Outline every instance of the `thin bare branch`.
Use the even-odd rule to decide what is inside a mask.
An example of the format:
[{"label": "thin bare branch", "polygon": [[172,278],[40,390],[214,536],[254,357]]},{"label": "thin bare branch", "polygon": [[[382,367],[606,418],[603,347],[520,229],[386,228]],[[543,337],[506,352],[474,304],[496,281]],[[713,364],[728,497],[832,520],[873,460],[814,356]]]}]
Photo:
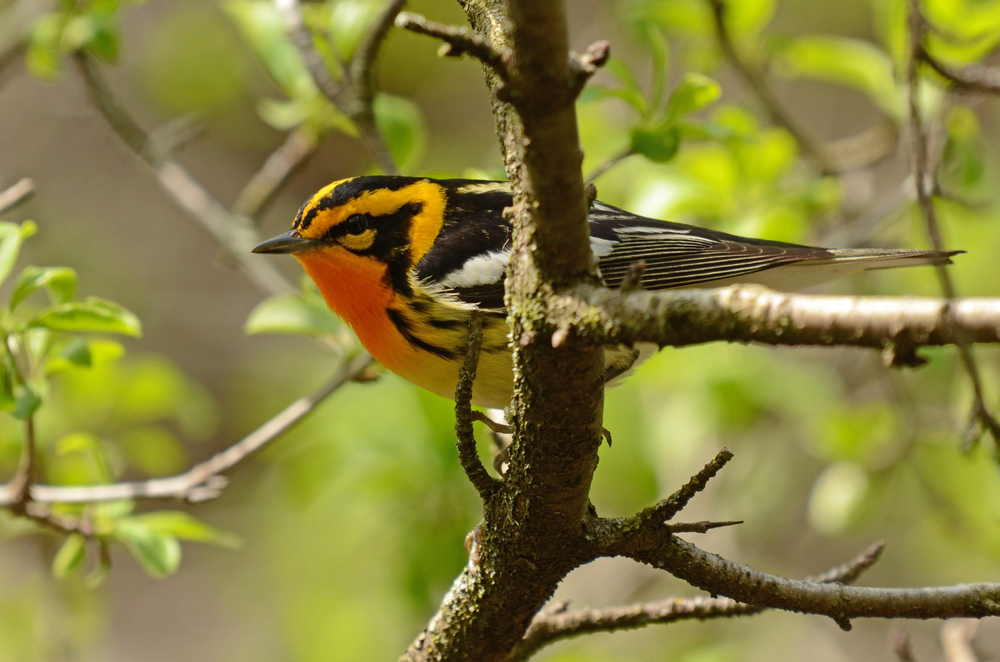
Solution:
[{"label": "thin bare branch", "polygon": [[269,262],[251,254],[251,249],[260,242],[260,237],[253,223],[248,218],[230,213],[214,198],[179,164],[171,160],[158,160],[162,155],[155,154],[150,144],[149,135],[117,100],[101,76],[96,64],[85,54],[79,53],[73,57],[92,103],[126,146],[153,168],[163,189],[210,232],[238,263],[246,275],[264,292],[274,294],[294,291],[294,286]]},{"label": "thin bare branch", "polygon": [[[686,620],[707,620],[713,618],[729,618],[760,613],[766,608],[744,604],[728,598],[695,597],[691,598],[669,598],[651,602],[599,609],[589,608],[571,611],[564,609],[542,611],[536,616],[522,641],[517,645],[504,662],[521,662],[528,659],[543,647],[561,640],[585,634],[633,629],[653,624],[666,624]],[[884,545],[880,543],[871,547],[850,562],[804,581],[827,583],[838,582],[851,584],[878,559]]]},{"label": "thin bare branch", "polygon": [[587,176],[586,181],[589,184],[595,181],[596,179],[627,158],[635,154],[635,151],[630,146],[610,158],[599,166]]},{"label": "thin bare branch", "polygon": [[741,520],[739,521],[703,521],[686,523],[682,522],[667,525],[667,529],[673,534],[686,533],[693,533],[704,534],[711,530],[743,524],[745,522]]},{"label": "thin bare branch", "polygon": [[602,343],[651,341],[663,346],[684,346],[718,341],[749,342],[786,346],[848,346],[882,348],[884,361],[891,365],[918,365],[923,361],[914,352],[920,346],[956,344],[959,333],[970,343],[1000,343],[1000,299],[973,298],[953,300],[922,298],[830,296],[779,293],[759,286],[734,286],[713,290],[637,291],[626,293],[596,287],[578,287],[561,296],[549,319],[554,329],[568,324],[579,334]]},{"label": "thin bare branch", "polygon": [[726,15],[727,11],[726,2],[731,0],[707,0],[712,11],[716,36],[719,46],[726,58],[737,71],[761,102],[765,111],[773,122],[785,128],[797,141],[806,153],[823,172],[835,172],[837,168],[831,162],[823,147],[809,136],[787,112],[784,107],[774,94],[761,72],[743,58],[738,52],[729,32]]},{"label": "thin bare branch", "polygon": [[474,311],[470,316],[467,354],[463,365],[459,372],[455,395],[455,407],[457,444],[460,462],[468,477],[484,501],[488,500],[496,489],[497,481],[487,472],[480,459],[477,451],[473,428],[474,415],[471,405],[473,389],[483,336],[482,329],[483,319],[480,311]]},{"label": "thin bare branch", "polygon": [[406,5],[406,0],[387,0],[382,9],[358,45],[347,68],[347,72],[356,87],[358,96],[363,103],[370,107],[375,97],[374,81],[373,76],[375,63],[380,49],[401,10]]},{"label": "thin bare branch", "polygon": [[[918,96],[920,80],[918,66],[924,54],[923,42],[927,25],[920,9],[919,0],[910,0],[908,18],[910,49],[907,69],[908,101],[910,120],[910,135],[913,175],[915,180],[919,205],[923,215],[928,236],[935,250],[944,250],[944,241],[942,237],[932,195],[935,188],[935,172],[930,166],[928,154],[928,141],[923,125]],[[955,340],[961,360],[973,386],[974,402],[966,439],[967,444],[975,443],[984,427],[989,431],[996,445],[1000,448],[1000,422],[992,414],[986,404],[979,367],[972,350],[968,345],[971,341],[964,332],[958,329],[955,333]],[[945,266],[937,266],[944,297],[950,301],[956,298],[956,291],[950,274]],[[954,324],[952,306],[948,305],[943,312],[946,324]]]},{"label": "thin bare branch", "polygon": [[25,430],[18,469],[8,487],[12,500],[10,504],[10,509],[18,515],[27,515],[27,505],[30,499],[30,491],[34,482],[36,458],[36,443],[33,416],[29,416],[25,423]]},{"label": "thin bare branch", "polygon": [[314,153],[320,143],[320,137],[313,131],[299,127],[290,132],[283,143],[269,156],[260,170],[250,179],[233,204],[233,213],[245,217],[256,219],[290,177],[301,168]]},{"label": "thin bare branch", "polygon": [[972,642],[980,622],[970,619],[949,620],[942,624],[940,631],[940,636],[945,662],[980,662],[972,646]]},{"label": "thin bare branch", "polygon": [[917,662],[913,654],[909,632],[905,625],[896,622],[890,633],[890,641],[894,652],[899,662]]},{"label": "thin bare branch", "polygon": [[960,69],[955,69],[946,65],[930,55],[922,45],[918,45],[919,49],[918,54],[919,59],[927,64],[936,72],[959,90],[967,92],[974,92],[995,95],[1000,94],[1000,69],[979,64],[973,64]]},{"label": "thin bare branch", "polygon": [[[607,549],[609,554],[625,556],[663,569],[697,587],[714,595],[726,596],[753,605],[829,616],[847,631],[851,628],[850,619],[861,617],[904,618],[920,619],[965,617],[974,618],[1000,615],[1000,584],[987,583],[942,587],[909,589],[857,587],[792,580],[758,571],[702,550],[680,538],[648,531],[637,533],[620,530],[622,535],[618,542]],[[605,520],[609,525],[618,527],[613,520]]]},{"label": "thin bare branch", "polygon": [[34,194],[35,190],[34,180],[28,178],[23,178],[16,183],[0,193],[0,213],[4,213],[12,209],[27,200]]},{"label": "thin bare branch", "polygon": [[724,448],[682,487],[665,499],[641,512],[632,518],[637,526],[661,526],[682,511],[695,495],[705,489],[709,481],[715,477],[718,473],[734,456],[733,452],[728,448]]},{"label": "thin bare branch", "polygon": [[[80,503],[127,499],[179,499],[193,502],[214,498],[220,494],[228,482],[222,474],[233,469],[270,442],[288,430],[313,410],[326,398],[342,386],[364,372],[373,359],[366,353],[362,353],[343,363],[335,375],[314,393],[293,402],[281,412],[241,440],[184,473],[175,476],[142,481],[90,486],[69,487],[35,484],[30,486],[30,501],[38,504],[49,503]],[[9,506],[16,503],[17,492],[13,483],[0,487],[0,505]]]},{"label": "thin bare branch", "polygon": [[503,53],[494,48],[486,38],[464,27],[447,25],[430,21],[423,16],[412,12],[402,12],[395,19],[396,26],[416,33],[433,37],[444,42],[438,55],[449,57],[460,57],[464,55],[470,55],[490,67],[504,80],[507,76]]},{"label": "thin bare branch", "polygon": [[360,139],[380,169],[387,174],[398,174],[398,169],[389,149],[377,128],[372,103],[374,96],[371,86],[371,70],[378,47],[383,43],[388,28],[403,3],[398,0],[389,0],[385,9],[370,29],[345,70],[340,81],[334,78],[322,56],[315,48],[312,34],[304,21],[298,0],[274,0],[276,7],[284,17],[288,34],[303,58],[303,62],[320,91],[343,113],[355,124]]}]

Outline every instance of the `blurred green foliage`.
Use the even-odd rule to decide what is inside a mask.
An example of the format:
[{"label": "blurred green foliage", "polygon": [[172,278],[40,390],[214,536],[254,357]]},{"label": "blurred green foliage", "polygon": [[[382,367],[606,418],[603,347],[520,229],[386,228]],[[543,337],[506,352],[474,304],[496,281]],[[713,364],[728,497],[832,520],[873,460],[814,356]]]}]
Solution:
[{"label": "blurred green foliage", "polygon": [[[876,537],[890,540],[890,556],[875,569],[877,583],[916,585],[993,579],[1000,554],[1000,486],[994,449],[983,443],[963,452],[960,437],[972,401],[968,381],[949,348],[923,350],[931,363],[918,371],[887,371],[874,354],[716,345],[661,352],[624,385],[608,392],[604,424],[615,434],[614,448],[603,448],[591,498],[601,515],[628,515],[674,490],[722,446],[733,446],[737,458],[690,508],[691,518],[744,519],[746,524],[708,539],[737,559],[792,575],[813,573],[843,562]],[[375,383],[347,385],[250,468],[223,499],[232,509],[225,523],[249,542],[218,574],[232,598],[230,619],[239,623],[250,605],[265,604],[267,630],[286,660],[366,660],[396,656],[423,626],[467,558],[461,540],[480,518],[480,506],[456,459],[451,404],[386,374]],[[926,246],[924,223],[909,198],[891,198],[909,166],[899,154],[851,173],[819,173],[789,131],[772,123],[757,99],[745,95],[717,43],[712,9],[706,0],[619,0],[604,7],[616,55],[581,95],[578,107],[585,174],[615,164],[596,179],[601,199],[640,214],[791,242]],[[93,485],[130,477],[169,475],[190,465],[187,441],[209,441],[220,424],[213,398],[160,355],[124,358],[122,345],[103,334],[139,332],[135,316],[100,299],[74,300],[76,276],[70,269],[27,267],[12,290],[3,321],[9,334],[0,402],[0,463],[11,475],[17,466],[25,416],[36,415],[41,478],[56,484]],[[356,128],[316,89],[270,0],[228,0],[217,7],[190,3],[172,4],[142,50],[148,97],[166,114],[202,109],[229,120],[240,98],[252,97],[259,120],[275,131],[302,130],[346,144]],[[827,90],[828,115],[861,116],[903,139],[906,131],[906,0],[856,2],[867,30],[854,34],[796,32],[793,13],[819,12],[815,3],[735,0],[726,3],[727,22],[737,54],[791,101],[801,91]],[[977,98],[954,98],[935,74],[922,70],[918,103],[939,144],[940,215],[951,246],[969,249],[953,270],[961,294],[996,296],[1000,235],[993,182],[997,174],[995,108]],[[357,349],[349,330],[332,316],[305,278],[298,293],[261,301],[246,321],[247,334],[301,334],[320,341],[278,350],[261,338],[260,353],[243,358],[234,395],[223,396],[228,432],[249,429],[329,371],[329,364]],[[86,594],[107,572],[107,556],[74,534],[43,550],[63,593],[52,599],[50,582],[0,582],[0,660],[45,659],[48,643],[39,615],[48,603],[62,605],[65,659],[82,659],[100,638],[105,586]],[[802,648],[840,637],[788,616],[737,623],[705,623],[572,641],[544,654],[557,661],[665,659],[687,662],[802,658]],[[233,545],[235,539],[181,512],[137,512],[129,501],[91,507],[58,506],[58,515],[92,520],[105,541],[118,543],[153,577],[177,570],[182,539]],[[36,23],[27,66],[44,80],[56,77],[67,54],[82,50],[112,62],[122,40],[119,2],[60,2]],[[374,106],[380,128],[404,173],[499,178],[498,162],[454,161],[426,170],[425,154],[454,140],[449,131],[429,132],[436,115],[454,119],[456,108],[424,108],[401,96],[382,92]],[[931,54],[955,67],[982,61],[1000,44],[1000,3],[996,0],[924,0]],[[365,0],[331,0],[303,5],[317,45],[334,77],[340,77],[379,5]],[[576,606],[650,599],[691,591],[667,578],[616,569],[584,568],[587,588],[566,581]],[[837,292],[937,295],[940,290],[932,269],[868,273],[832,287]],[[0,276],[12,275],[18,248],[33,226],[0,225]],[[991,405],[1000,391],[1000,355],[992,349],[979,351]],[[404,78],[420,67],[413,56],[383,63],[384,79]],[[31,357],[32,376],[17,377],[13,354]],[[233,649],[232,660],[275,659],[266,652]],[[7,518],[1,524],[11,536],[25,533],[25,524]],[[484,434],[479,450],[487,461],[492,452]],[[420,9],[435,17],[446,9],[429,4]],[[483,153],[460,144],[450,154]],[[407,41],[432,53],[435,43]],[[808,130],[811,113],[796,113]],[[488,95],[480,86],[462,94]]]}]

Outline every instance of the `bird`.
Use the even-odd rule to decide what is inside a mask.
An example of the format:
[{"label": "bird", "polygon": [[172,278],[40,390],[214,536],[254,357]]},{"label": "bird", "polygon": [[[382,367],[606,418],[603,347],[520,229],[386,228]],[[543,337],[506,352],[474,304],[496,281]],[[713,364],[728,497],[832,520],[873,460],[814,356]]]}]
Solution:
[{"label": "bird", "polygon": [[[504,304],[504,283],[512,246],[512,227],[502,211],[513,204],[509,182],[372,175],[343,179],[329,184],[310,197],[298,211],[290,231],[256,245],[254,253],[293,254],[316,285],[329,308],[353,329],[364,348],[387,369],[416,385],[452,399],[466,353],[470,316],[481,310],[483,338],[472,398],[474,406],[502,409],[510,404],[513,391],[513,371]],[[949,264],[956,251],[874,248],[824,248],[742,237],[700,227],[644,217],[595,200],[589,207],[590,244],[604,285],[618,289],[634,263],[645,262],[640,285],[649,290],[718,287],[733,284],[757,284],[783,291],[798,291],[868,269]],[[655,345],[605,347],[605,384],[614,384],[656,351]]]}]

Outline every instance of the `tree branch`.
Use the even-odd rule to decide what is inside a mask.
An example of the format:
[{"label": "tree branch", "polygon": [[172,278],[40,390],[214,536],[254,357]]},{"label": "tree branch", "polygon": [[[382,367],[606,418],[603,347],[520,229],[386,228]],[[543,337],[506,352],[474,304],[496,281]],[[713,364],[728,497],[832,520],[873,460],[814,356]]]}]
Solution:
[{"label": "tree branch", "polygon": [[[174,476],[143,481],[87,486],[56,486],[36,484],[30,485],[30,503],[80,503],[127,499],[179,499],[194,502],[217,497],[226,486],[227,480],[222,474],[233,469],[270,442],[291,428],[327,397],[365,370],[372,360],[368,353],[362,353],[343,363],[335,375],[317,391],[292,403],[281,412],[241,440],[184,473]],[[0,505],[10,507],[17,503],[19,491],[15,480],[0,487]]]},{"label": "tree branch", "polygon": [[[544,647],[557,641],[586,634],[634,629],[653,624],[665,624],[695,619],[729,618],[760,613],[766,608],[738,602],[729,598],[696,597],[692,598],[668,598],[656,601],[600,609],[588,608],[573,611],[557,610],[539,612],[521,641],[503,662],[522,662]],[[805,581],[823,583],[852,583],[878,560],[884,547],[884,543],[877,543],[849,562]]]},{"label": "tree branch", "polygon": [[961,69],[954,69],[941,62],[929,54],[922,44],[918,44],[919,50],[917,54],[920,60],[926,63],[936,72],[960,91],[981,93],[993,95],[1000,95],[1000,69],[977,64],[969,65]]},{"label": "tree branch", "polygon": [[1000,615],[1000,584],[978,584],[933,588],[908,589],[851,587],[841,584],[827,584],[792,580],[761,572],[701,550],[692,544],[671,535],[665,530],[628,531],[619,528],[613,520],[602,520],[602,525],[611,527],[619,535],[607,535],[612,541],[602,552],[609,555],[621,555],[663,569],[697,587],[714,595],[723,595],[750,605],[830,616],[845,630],[851,629],[850,619],[859,617],[912,618],[918,619],[968,617],[975,618]]},{"label": "tree branch", "polygon": [[493,69],[495,73],[503,79],[507,77],[503,53],[492,46],[488,39],[463,27],[446,25],[430,21],[418,14],[410,12],[402,12],[396,17],[395,24],[399,27],[416,33],[433,37],[444,42],[438,53],[444,57],[459,57],[468,54]]},{"label": "tree branch", "polygon": [[[936,179],[935,173],[929,166],[927,138],[924,131],[918,99],[919,77],[918,66],[924,53],[923,40],[927,25],[920,9],[919,0],[910,0],[908,19],[910,50],[907,69],[908,97],[912,166],[917,192],[917,197],[929,239],[936,250],[944,250],[944,245],[932,196]],[[989,432],[1000,449],[1000,422],[990,412],[986,404],[979,367],[965,333],[958,329],[955,334],[955,343],[958,347],[960,357],[973,386],[974,402],[966,437],[967,445],[977,441],[984,426]],[[956,291],[949,272],[944,265],[937,268],[944,296],[949,302],[956,297]],[[954,325],[952,308],[950,304],[943,311],[946,324]]]},{"label": "tree branch", "polygon": [[303,62],[322,94],[326,97],[356,125],[360,139],[380,169],[387,174],[398,175],[398,169],[388,148],[376,125],[372,104],[374,97],[372,82],[372,69],[377,52],[401,7],[405,4],[405,0],[389,0],[353,55],[339,81],[333,78],[321,54],[315,48],[312,34],[304,22],[298,0],[274,0],[276,7],[284,17],[289,37],[302,56]]},{"label": "tree branch", "polygon": [[4,213],[12,209],[28,199],[34,194],[35,188],[33,180],[29,178],[23,178],[0,193],[0,213]]},{"label": "tree branch", "polygon": [[737,51],[730,35],[726,21],[726,2],[731,0],[707,0],[712,12],[717,41],[723,53],[761,102],[771,121],[787,130],[801,146],[803,150],[824,173],[836,172],[836,167],[831,162],[823,147],[806,134],[787,112],[774,94],[761,72],[745,61]]},{"label": "tree branch", "polygon": [[77,53],[73,58],[92,103],[113,130],[128,148],[155,170],[161,186],[175,201],[204,226],[238,263],[246,275],[263,291],[270,294],[276,294],[294,291],[293,285],[269,262],[251,254],[251,249],[260,242],[260,237],[251,219],[230,213],[216,200],[179,164],[171,160],[160,160],[151,148],[149,136],[117,100],[101,77],[94,62],[84,53]]},{"label": "tree branch", "polygon": [[774,345],[849,346],[882,348],[888,365],[917,365],[922,361],[913,351],[920,346],[955,344],[960,333],[971,342],[1000,343],[1000,299],[972,298],[951,302],[941,299],[809,295],[780,293],[758,286],[732,286],[713,290],[638,291],[625,294],[604,288],[576,287],[557,297],[551,322],[554,327],[572,326],[575,332],[596,342],[632,344],[643,341],[666,346],[683,346],[717,341],[756,342]]},{"label": "tree branch", "polygon": [[232,209],[234,214],[252,219],[256,219],[271,201],[285,182],[307,162],[320,144],[320,138],[315,132],[301,127],[290,131],[282,145],[269,156],[262,167],[247,183],[237,198]]}]

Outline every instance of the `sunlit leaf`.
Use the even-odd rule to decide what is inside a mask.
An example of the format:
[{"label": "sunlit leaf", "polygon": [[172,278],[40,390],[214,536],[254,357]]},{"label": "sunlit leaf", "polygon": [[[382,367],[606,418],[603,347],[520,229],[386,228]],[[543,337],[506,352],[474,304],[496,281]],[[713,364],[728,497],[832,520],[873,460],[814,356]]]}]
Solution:
[{"label": "sunlit leaf", "polygon": [[316,96],[317,92],[316,86],[301,60],[299,52],[288,39],[284,19],[271,0],[230,0],[223,5],[229,14],[233,18],[244,38],[249,44],[268,72],[290,99],[307,99]]},{"label": "sunlit leaf", "polygon": [[37,326],[60,331],[85,332],[106,332],[138,337],[142,335],[141,324],[137,317],[119,304],[97,297],[89,297],[84,300],[69,302],[46,310],[31,321],[29,326]]},{"label": "sunlit leaf", "polygon": [[633,151],[644,156],[657,163],[663,163],[669,161],[676,155],[679,148],[681,137],[680,132],[676,126],[667,124],[652,128],[636,127],[631,134],[631,144]]},{"label": "sunlit leaf", "polygon": [[284,294],[268,298],[256,306],[248,318],[244,328],[245,333],[252,335],[267,333],[285,333],[302,334],[314,336],[336,334],[342,325],[318,296],[307,294]]},{"label": "sunlit leaf", "polygon": [[111,461],[104,443],[94,434],[87,432],[73,432],[62,437],[56,442],[46,468],[49,480],[55,484],[68,485],[89,485],[109,482],[112,477]]},{"label": "sunlit leaf", "polygon": [[869,488],[869,480],[867,472],[859,465],[849,462],[840,462],[829,466],[815,481],[808,505],[809,522],[816,531],[828,535],[840,534],[849,527],[856,517]]},{"label": "sunlit leaf", "polygon": [[667,103],[667,121],[673,121],[683,116],[697,111],[713,103],[720,98],[722,93],[721,86],[715,81],[705,76],[690,72],[685,74],[681,81],[672,92]]},{"label": "sunlit leaf", "polygon": [[158,531],[143,519],[136,517],[126,517],[116,521],[113,536],[117,540],[123,543],[143,569],[150,575],[156,578],[163,578],[172,574],[178,569],[181,558],[181,548],[177,538]]},{"label": "sunlit leaf", "polygon": [[389,148],[400,170],[405,171],[413,170],[420,163],[426,149],[427,137],[426,123],[421,110],[415,103],[402,97],[382,94],[375,99],[374,108],[377,125]]},{"label": "sunlit leaf", "polygon": [[848,38],[824,36],[809,36],[791,39],[778,51],[776,60],[781,72],[788,76],[816,78],[855,88],[867,94],[877,105],[892,118],[902,119],[904,112],[904,95],[896,84],[892,59],[887,53],[869,42]]},{"label": "sunlit leaf", "polygon": [[6,279],[11,272],[18,258],[23,241],[35,233],[37,228],[33,222],[27,221],[20,225],[0,221],[0,284]]},{"label": "sunlit leaf", "polygon": [[65,578],[79,570],[86,558],[86,539],[80,533],[71,533],[65,540],[53,559],[52,572],[55,577],[61,579]]},{"label": "sunlit leaf", "polygon": [[159,511],[140,515],[135,518],[155,532],[178,539],[212,544],[232,548],[236,548],[242,546],[242,540],[233,534],[218,529],[182,511]]},{"label": "sunlit leaf", "polygon": [[13,311],[21,302],[40,288],[46,288],[53,303],[62,304],[72,299],[75,294],[77,281],[76,272],[72,269],[64,267],[37,267],[29,266],[22,271],[11,295],[10,307]]},{"label": "sunlit leaf", "polygon": [[10,412],[13,417],[22,420],[26,420],[33,415],[42,404],[42,399],[39,394],[33,386],[26,384],[16,384],[13,389],[14,398],[15,404],[13,410]]},{"label": "sunlit leaf", "polygon": [[648,112],[648,102],[641,93],[631,89],[622,87],[616,88],[610,88],[598,85],[590,85],[584,89],[578,99],[579,103],[591,103],[611,98],[615,98],[623,100],[631,106],[643,116]]}]

